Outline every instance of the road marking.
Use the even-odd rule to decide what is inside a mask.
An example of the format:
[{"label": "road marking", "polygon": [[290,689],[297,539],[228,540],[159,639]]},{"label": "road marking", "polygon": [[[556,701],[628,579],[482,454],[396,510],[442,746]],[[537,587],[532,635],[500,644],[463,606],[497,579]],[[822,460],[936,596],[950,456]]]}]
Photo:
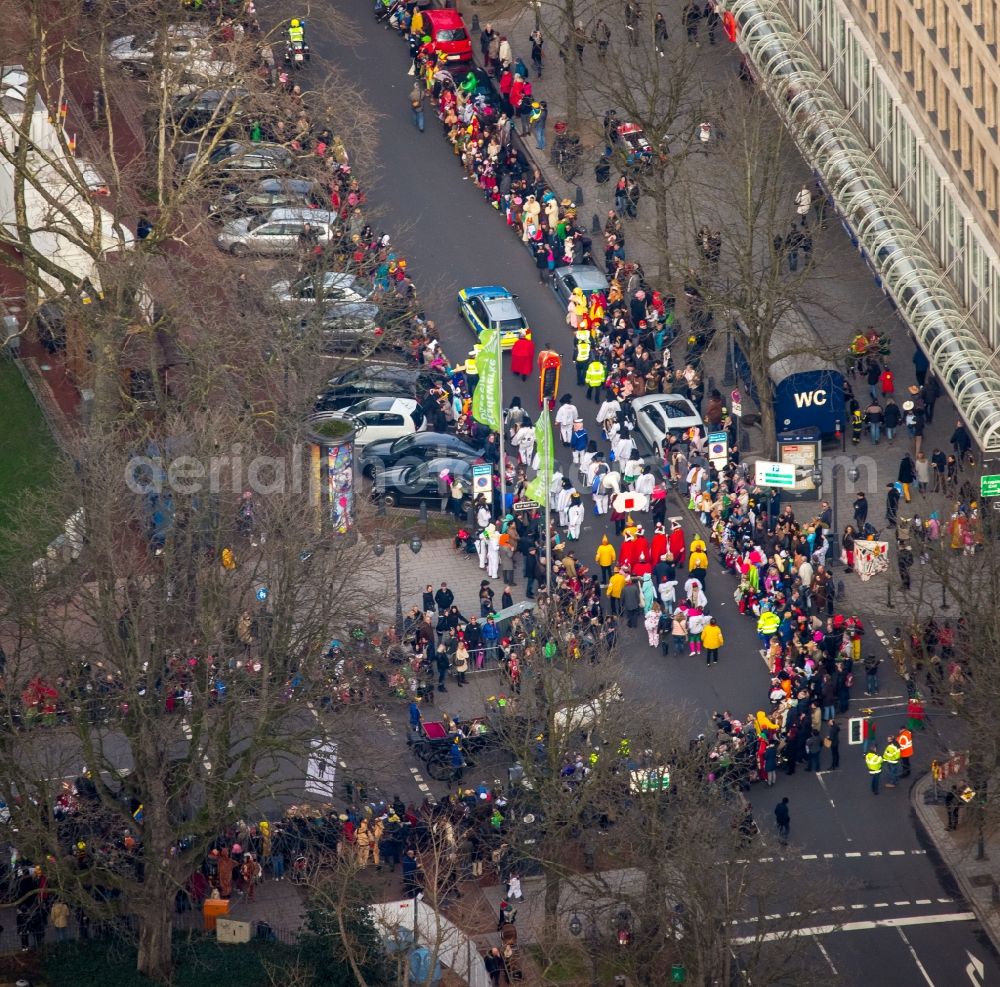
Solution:
[{"label": "road marking", "polygon": [[833,906],[832,905],[830,910],[835,912],[842,911],[847,911],[846,906],[842,905],[837,905]]},{"label": "road marking", "polygon": [[880,908],[886,908],[890,907],[888,902],[882,902],[880,903],[876,903],[872,906],[877,909]]},{"label": "road marking", "polygon": [[869,851],[867,856],[874,857],[881,857],[884,853],[881,851]]},{"label": "road marking", "polygon": [[982,987],[985,981],[984,965],[982,961],[968,950],[965,951],[970,961],[965,970],[970,982],[977,987]]},{"label": "road marking", "polygon": [[733,938],[730,943],[737,946],[766,941],[774,941],[784,939],[790,936],[818,936],[842,932],[866,931],[881,928],[902,928],[900,927],[973,921],[977,919],[974,912],[968,911],[921,916],[894,917],[874,920],[863,920],[836,925],[832,924]]},{"label": "road marking", "polygon": [[851,908],[855,910],[864,910],[867,906],[862,903],[860,904],[851,904]]},{"label": "road marking", "polygon": [[862,852],[847,852],[843,855],[848,858],[856,858],[862,856]]},{"label": "road marking", "polygon": [[925,905],[932,904],[932,899],[919,899],[914,901],[914,904],[919,905]]},{"label": "road marking", "polygon": [[946,898],[942,898],[940,897],[936,900],[940,903],[951,903],[955,899],[944,897]]},{"label": "road marking", "polygon": [[839,976],[839,973],[831,958],[819,938],[813,937],[816,945],[818,949],[830,968],[834,976]]},{"label": "road marking", "polygon": [[890,856],[901,856],[906,854],[906,851],[902,850],[893,850],[888,852]]},{"label": "road marking", "polygon": [[892,903],[894,906],[899,907],[909,906],[912,903],[909,901],[897,901]]},{"label": "road marking", "polygon": [[902,928],[897,928],[897,932],[905,944],[911,955],[915,964],[929,987],[934,987],[934,984],[925,968],[921,962],[915,950],[906,936]]},{"label": "road marking", "polygon": [[803,854],[801,857],[802,860],[812,860],[817,859],[817,854]]}]

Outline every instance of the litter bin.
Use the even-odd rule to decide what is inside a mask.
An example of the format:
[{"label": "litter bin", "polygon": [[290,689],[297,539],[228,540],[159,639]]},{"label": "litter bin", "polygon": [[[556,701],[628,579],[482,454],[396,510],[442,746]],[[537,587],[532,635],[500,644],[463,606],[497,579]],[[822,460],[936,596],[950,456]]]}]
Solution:
[{"label": "litter bin", "polygon": [[217,919],[228,914],[230,901],[226,899],[215,899],[209,898],[204,901],[203,906],[203,926],[205,931],[215,931]]}]

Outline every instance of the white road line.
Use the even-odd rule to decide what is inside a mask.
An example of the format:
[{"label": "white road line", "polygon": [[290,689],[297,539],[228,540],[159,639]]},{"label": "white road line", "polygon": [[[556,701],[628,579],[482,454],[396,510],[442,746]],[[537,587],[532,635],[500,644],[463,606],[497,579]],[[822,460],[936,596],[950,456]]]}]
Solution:
[{"label": "white road line", "polygon": [[425,793],[429,793],[430,791],[429,787],[425,784],[422,783],[418,784],[418,788],[421,792]]},{"label": "white road line", "polygon": [[974,912],[969,911],[920,916],[914,916],[850,922],[839,925],[833,924],[753,935],[730,939],[730,943],[736,946],[767,941],[774,941],[784,939],[790,936],[817,936],[843,932],[865,931],[880,928],[897,928],[923,925],[973,921],[977,918]]},{"label": "white road line", "polygon": [[862,910],[868,906],[862,903],[860,904],[852,904],[850,907],[855,910]]},{"label": "white road line", "polygon": [[824,859],[834,859],[837,855],[833,853],[824,853],[823,856]]},{"label": "white road line", "polygon": [[888,902],[879,902],[881,903],[876,903],[872,906],[877,909],[880,908],[886,908],[890,907]]},{"label": "white road line", "polygon": [[847,911],[846,906],[842,905],[831,906],[831,911],[837,912],[842,911]]},{"label": "white road line", "polygon": [[910,906],[911,902],[909,901],[897,901],[892,904],[897,907],[901,907]]},{"label": "white road line", "polygon": [[840,975],[838,971],[827,951],[820,940],[813,936],[816,945],[818,949],[830,968],[832,973],[835,977]]},{"label": "white road line", "polygon": [[914,901],[914,905],[927,905],[932,904],[932,899],[919,899]]},{"label": "white road line", "polygon": [[802,860],[813,860],[818,859],[818,855],[814,854],[803,854],[801,857]]},{"label": "white road line", "polygon": [[870,857],[881,857],[884,853],[881,851],[870,851],[866,854]]},{"label": "white road line", "polygon": [[896,929],[910,953],[915,964],[929,987],[934,987],[934,984],[925,968],[921,962],[915,950],[901,928]]},{"label": "white road line", "polygon": [[862,856],[861,852],[847,852],[843,855],[848,858],[857,858]]},{"label": "white road line", "polygon": [[938,903],[952,903],[954,899],[945,897],[939,897],[937,900]]},{"label": "white road line", "polygon": [[901,856],[906,854],[906,851],[900,850],[892,850],[888,852],[890,856]]}]

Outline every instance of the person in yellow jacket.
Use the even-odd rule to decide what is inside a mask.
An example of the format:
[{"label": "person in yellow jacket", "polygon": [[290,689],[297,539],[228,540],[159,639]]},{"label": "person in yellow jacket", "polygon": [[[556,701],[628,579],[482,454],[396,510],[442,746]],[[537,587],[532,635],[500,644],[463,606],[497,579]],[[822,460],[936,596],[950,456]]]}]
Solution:
[{"label": "person in yellow jacket", "polygon": [[899,747],[896,745],[894,737],[889,737],[885,748],[882,755],[883,762],[887,770],[888,778],[886,784],[886,788],[895,788],[897,782],[901,755]]},{"label": "person in yellow jacket", "polygon": [[588,366],[585,372],[585,383],[587,387],[587,398],[595,401],[595,403],[601,404],[601,391],[606,378],[606,370],[604,364],[598,359],[594,359]]},{"label": "person in yellow jacket", "polygon": [[874,749],[865,754],[865,762],[871,778],[871,790],[874,795],[879,794],[879,783],[882,770],[883,758]]},{"label": "person in yellow jacket", "polygon": [[612,612],[616,615],[620,616],[623,610],[622,597],[626,582],[624,574],[620,570],[616,569],[608,581],[606,592],[611,602]]},{"label": "person in yellow jacket", "polygon": [[605,534],[596,552],[595,560],[601,568],[601,577],[602,585],[606,585],[612,576],[612,569],[617,558],[617,554],[613,545],[609,541]]},{"label": "person in yellow jacket", "polygon": [[691,544],[688,565],[690,575],[700,581],[703,588],[706,588],[706,582],[708,563],[708,559],[705,542],[697,534]]},{"label": "person in yellow jacket", "polygon": [[771,637],[777,633],[782,619],[774,611],[766,610],[761,613],[757,623],[757,629],[758,635],[765,648],[769,645]]},{"label": "person in yellow jacket", "polygon": [[706,666],[717,663],[719,650],[724,644],[723,634],[714,617],[711,617],[701,632],[701,641],[706,657]]}]

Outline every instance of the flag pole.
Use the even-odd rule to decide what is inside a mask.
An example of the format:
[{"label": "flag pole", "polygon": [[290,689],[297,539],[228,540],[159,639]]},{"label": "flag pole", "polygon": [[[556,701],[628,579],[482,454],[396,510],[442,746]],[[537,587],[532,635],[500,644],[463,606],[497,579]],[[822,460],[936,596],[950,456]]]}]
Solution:
[{"label": "flag pole", "polygon": [[[544,520],[546,547],[546,594],[547,602],[551,607],[552,556],[551,533],[551,497],[552,463],[555,451],[548,449],[541,465],[545,471],[543,485],[545,497],[544,512]],[[545,417],[545,427],[542,434],[547,437],[548,442],[552,436],[551,429],[549,400],[543,397],[543,413]]]},{"label": "flag pole", "polygon": [[499,424],[499,460],[501,499],[501,522],[507,513],[506,499],[505,438],[505,424],[503,420],[503,413],[504,409],[502,380],[503,376],[502,351],[502,343],[501,332],[498,328],[495,334],[495,342],[497,349],[498,405],[499,405],[497,417]]}]

